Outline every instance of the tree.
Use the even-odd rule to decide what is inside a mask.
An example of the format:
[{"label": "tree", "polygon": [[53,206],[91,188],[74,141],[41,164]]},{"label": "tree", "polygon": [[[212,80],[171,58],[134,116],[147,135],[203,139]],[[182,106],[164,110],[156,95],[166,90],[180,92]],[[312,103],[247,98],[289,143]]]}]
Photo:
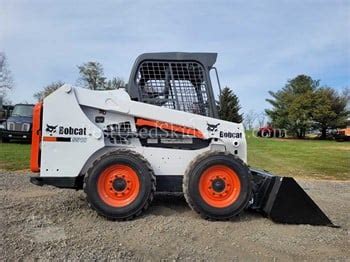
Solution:
[{"label": "tree", "polygon": [[350,89],[349,87],[345,87],[342,91],[342,95],[347,102],[346,109],[348,111],[350,111]]},{"label": "tree", "polygon": [[12,89],[14,85],[12,75],[10,70],[9,69],[9,68],[6,56],[4,52],[0,52],[0,96],[5,97],[8,91]]},{"label": "tree", "polygon": [[319,85],[319,80],[314,80],[310,77],[305,75],[299,75],[293,79],[289,80],[285,86],[280,90],[276,92],[269,91],[269,93],[272,97],[272,99],[265,99],[272,105],[272,109],[265,110],[266,114],[270,117],[274,126],[280,128],[284,128],[293,133],[299,138],[304,138],[306,132],[312,125],[312,116],[315,103],[315,98],[314,94]]},{"label": "tree", "polygon": [[114,89],[125,88],[126,84],[122,79],[118,77],[114,77],[110,80],[108,80],[104,75],[103,65],[98,62],[87,62],[78,67],[80,75],[80,79],[78,80],[79,84],[86,88],[94,90],[110,90]]},{"label": "tree", "polygon": [[346,95],[346,91],[344,91],[343,95],[339,94],[333,89],[329,87],[323,87],[316,90],[315,95],[315,106],[313,110],[312,117],[314,127],[320,130],[321,134],[321,139],[325,139],[327,136],[327,130],[332,129],[345,125],[349,112],[346,108],[348,100],[348,95]]},{"label": "tree", "polygon": [[106,87],[104,87],[108,90],[123,88],[126,88],[126,84],[122,79],[118,77],[114,77],[114,78],[111,79],[113,80],[108,80],[106,84]]},{"label": "tree", "polygon": [[84,87],[88,89],[97,90],[105,90],[106,88],[106,78],[104,75],[103,69],[102,65],[98,62],[87,62],[78,67],[80,75],[80,84]]},{"label": "tree", "polygon": [[244,120],[243,122],[245,129],[250,130],[254,129],[253,128],[254,123],[256,119],[258,116],[255,112],[254,110],[250,110],[248,113],[244,114]]},{"label": "tree", "polygon": [[276,92],[269,92],[273,99],[266,99],[272,105],[272,109],[266,110],[267,115],[270,117],[274,126],[280,128],[284,128],[293,133],[299,138],[304,138],[307,130],[313,128],[318,128],[321,132],[321,138],[326,138],[329,129],[344,125],[349,112],[346,107],[349,100],[349,93],[348,88],[344,90],[343,94],[339,94],[333,89],[329,87],[319,87],[320,80],[314,80],[310,77],[305,75],[300,75],[295,78],[288,81],[286,85],[280,90]]},{"label": "tree", "polygon": [[38,101],[41,101],[47,96],[59,88],[63,85],[64,85],[64,82],[60,81],[56,81],[44,87],[42,91],[38,92],[33,95]]},{"label": "tree", "polygon": [[218,111],[220,119],[226,120],[231,122],[240,123],[242,122],[242,114],[239,113],[241,107],[239,104],[239,100],[238,98],[229,87],[225,87],[222,91],[219,97],[219,109]]},{"label": "tree", "polygon": [[257,115],[257,120],[260,128],[264,126],[265,125],[266,113],[264,112],[262,112]]}]

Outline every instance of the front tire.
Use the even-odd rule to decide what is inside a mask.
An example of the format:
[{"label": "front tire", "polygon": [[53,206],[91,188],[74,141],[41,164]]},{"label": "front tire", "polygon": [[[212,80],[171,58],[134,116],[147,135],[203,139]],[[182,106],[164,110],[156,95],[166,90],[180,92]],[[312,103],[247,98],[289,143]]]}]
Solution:
[{"label": "front tire", "polygon": [[105,154],[94,162],[92,167],[87,172],[84,179],[84,191],[87,196],[87,200],[91,207],[101,215],[109,219],[116,220],[128,220],[140,215],[144,211],[148,208],[152,201],[156,187],[154,174],[148,162],[139,154],[130,150],[121,149]]},{"label": "front tire", "polygon": [[251,196],[251,175],[248,167],[238,158],[228,153],[222,152],[206,152],[192,161],[184,175],[183,186],[184,195],[190,207],[206,219],[223,220],[233,218],[243,211],[248,204]]}]

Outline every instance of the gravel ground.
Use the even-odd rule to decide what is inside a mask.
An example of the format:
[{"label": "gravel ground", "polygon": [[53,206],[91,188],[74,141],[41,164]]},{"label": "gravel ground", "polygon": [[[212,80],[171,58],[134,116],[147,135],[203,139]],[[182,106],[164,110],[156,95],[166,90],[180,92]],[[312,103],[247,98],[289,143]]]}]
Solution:
[{"label": "gravel ground", "polygon": [[203,220],[190,209],[182,196],[158,195],[150,209],[138,219],[125,222],[112,222],[100,217],[87,206],[83,192],[45,187],[38,187],[29,183],[29,176],[22,174],[0,174],[0,195],[2,200],[0,205],[1,227],[1,240],[0,260],[58,260],[67,259],[72,260],[81,259],[90,260],[94,259],[123,260],[203,260],[216,261],[239,260],[250,261],[321,260],[350,261],[349,233],[350,221],[349,217],[350,203],[350,182],[297,180],[329,216],[341,228],[319,227],[307,225],[285,225],[277,224],[257,214],[247,212],[231,222],[211,222]]}]

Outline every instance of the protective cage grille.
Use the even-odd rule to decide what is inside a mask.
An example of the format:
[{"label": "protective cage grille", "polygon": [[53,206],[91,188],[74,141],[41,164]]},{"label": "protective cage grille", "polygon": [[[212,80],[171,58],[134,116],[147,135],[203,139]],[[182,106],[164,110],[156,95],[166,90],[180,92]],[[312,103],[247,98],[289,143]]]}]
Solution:
[{"label": "protective cage grille", "polygon": [[160,106],[183,111],[208,116],[209,114],[209,108],[207,86],[207,81],[205,71],[202,65],[196,62],[184,62],[162,61],[143,61],[139,67],[136,76],[136,81],[142,102],[153,104]]}]

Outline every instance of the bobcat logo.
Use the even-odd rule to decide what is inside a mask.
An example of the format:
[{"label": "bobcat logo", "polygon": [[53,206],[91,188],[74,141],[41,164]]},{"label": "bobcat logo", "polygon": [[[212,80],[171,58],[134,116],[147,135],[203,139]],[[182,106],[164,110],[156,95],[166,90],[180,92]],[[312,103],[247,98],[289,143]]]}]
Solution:
[{"label": "bobcat logo", "polygon": [[56,133],[56,129],[58,125],[54,126],[48,125],[47,123],[46,127],[47,125],[46,130],[46,131],[52,134],[52,133]]},{"label": "bobcat logo", "polygon": [[215,125],[216,124],[211,124],[207,123],[207,129],[208,131],[213,133],[219,130],[216,128],[221,124],[219,123]]}]

